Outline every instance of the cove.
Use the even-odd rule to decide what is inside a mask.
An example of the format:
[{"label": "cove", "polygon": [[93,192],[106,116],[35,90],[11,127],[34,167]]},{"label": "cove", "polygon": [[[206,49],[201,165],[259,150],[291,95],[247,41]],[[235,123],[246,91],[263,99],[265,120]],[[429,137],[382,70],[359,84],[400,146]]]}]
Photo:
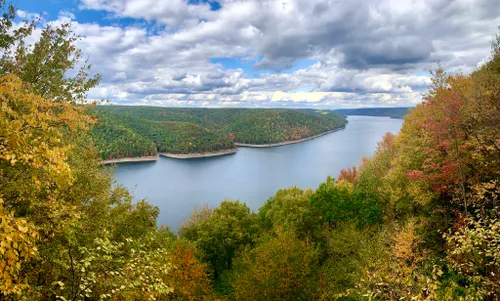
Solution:
[{"label": "cove", "polygon": [[345,129],[304,142],[271,148],[254,148],[240,147],[238,153],[226,156],[185,160],[161,157],[158,161],[119,164],[115,168],[116,182],[129,189],[135,197],[135,201],[144,199],[160,208],[159,225],[168,225],[174,232],[178,229],[180,222],[188,218],[194,207],[200,207],[207,203],[210,207],[215,207],[224,199],[242,200],[251,208],[256,210],[266,202],[278,189],[296,186],[303,189],[310,188],[316,189],[329,175],[336,177],[342,168],[360,164],[362,156],[370,156],[374,153],[377,143],[387,131],[397,135],[404,120],[385,117],[348,116],[349,123]]}]

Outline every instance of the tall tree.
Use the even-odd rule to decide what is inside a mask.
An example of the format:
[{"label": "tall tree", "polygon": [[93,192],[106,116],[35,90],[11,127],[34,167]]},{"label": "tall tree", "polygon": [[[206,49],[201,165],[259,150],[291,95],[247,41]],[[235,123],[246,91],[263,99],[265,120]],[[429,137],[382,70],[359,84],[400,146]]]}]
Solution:
[{"label": "tall tree", "polygon": [[42,97],[58,102],[75,103],[85,103],[88,90],[97,86],[101,78],[99,74],[90,75],[90,66],[86,61],[82,61],[82,54],[75,44],[80,38],[71,28],[71,23],[65,23],[58,27],[46,24],[42,30],[40,39],[33,45],[26,44],[26,39],[32,32],[39,20],[27,21],[16,30],[12,30],[16,11],[12,4],[6,4],[5,0],[0,0],[0,7],[4,12],[0,27],[0,49],[1,53],[0,62],[0,75],[15,74],[24,82],[31,84],[34,92]]},{"label": "tall tree", "polygon": [[217,207],[212,212],[208,211],[204,218],[198,218],[196,213],[192,218],[192,221],[184,225],[179,231],[180,236],[193,241],[202,254],[202,259],[209,264],[213,271],[215,277],[220,276],[223,271],[231,269],[233,260],[237,253],[245,246],[253,242],[254,236],[258,229],[256,217],[245,204],[238,201],[229,201],[225,200]]},{"label": "tall tree", "polygon": [[236,300],[313,300],[316,296],[317,292],[316,288],[318,277],[316,270],[316,253],[313,247],[298,239],[294,233],[280,230],[273,235],[264,236],[254,249],[247,249],[237,263],[240,272],[237,276],[234,286]]}]

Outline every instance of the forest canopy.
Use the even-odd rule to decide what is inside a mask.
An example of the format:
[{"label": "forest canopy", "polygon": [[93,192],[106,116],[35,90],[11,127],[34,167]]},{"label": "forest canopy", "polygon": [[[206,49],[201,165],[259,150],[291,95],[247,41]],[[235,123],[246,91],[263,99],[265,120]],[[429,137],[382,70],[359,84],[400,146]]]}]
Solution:
[{"label": "forest canopy", "polygon": [[90,133],[100,151],[103,159],[111,159],[123,157],[145,156],[157,154],[150,146],[156,145],[157,152],[179,154],[213,152],[234,148],[236,143],[255,144],[269,144],[299,140],[344,127],[347,122],[343,116],[328,110],[255,109],[219,109],[116,106],[98,106],[95,112],[98,124]]}]

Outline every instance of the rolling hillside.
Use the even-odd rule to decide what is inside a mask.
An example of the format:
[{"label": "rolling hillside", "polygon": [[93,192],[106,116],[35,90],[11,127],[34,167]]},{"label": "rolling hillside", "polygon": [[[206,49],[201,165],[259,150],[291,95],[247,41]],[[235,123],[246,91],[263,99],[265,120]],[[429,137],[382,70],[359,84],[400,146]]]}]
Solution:
[{"label": "rolling hillside", "polygon": [[351,115],[374,116],[386,117],[397,118],[403,118],[414,108],[406,107],[395,107],[391,108],[367,108],[345,109],[340,109],[334,111],[338,113],[346,115]]},{"label": "rolling hillside", "polygon": [[151,145],[156,145],[157,151],[178,154],[184,154],[206,152],[214,152],[234,148],[234,143],[259,144],[271,144],[298,140],[316,135],[345,126],[345,117],[331,111],[321,110],[249,109],[218,109],[182,108],[138,107],[122,106],[101,106],[97,108],[98,125],[90,132],[104,159],[113,159],[123,155],[141,156],[154,154]]}]

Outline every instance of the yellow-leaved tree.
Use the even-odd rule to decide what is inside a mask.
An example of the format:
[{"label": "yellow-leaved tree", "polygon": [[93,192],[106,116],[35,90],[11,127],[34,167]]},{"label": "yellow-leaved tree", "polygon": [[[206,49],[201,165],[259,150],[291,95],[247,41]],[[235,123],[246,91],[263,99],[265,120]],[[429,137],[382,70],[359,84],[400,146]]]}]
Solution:
[{"label": "yellow-leaved tree", "polygon": [[71,185],[73,178],[66,154],[71,149],[71,145],[64,141],[65,132],[77,131],[87,126],[91,119],[81,114],[82,108],[65,103],[58,103],[44,99],[34,94],[29,84],[23,83],[17,76],[10,74],[0,78],[0,181],[1,201],[0,208],[2,223],[2,248],[0,252],[5,268],[10,273],[3,273],[4,292],[16,292],[21,279],[13,272],[20,269],[21,261],[35,255],[35,248],[31,240],[36,236],[34,231],[37,227],[37,217],[43,219],[42,215],[34,215],[30,214],[35,208],[50,212],[54,215],[62,215],[64,208],[57,203],[55,192],[60,187]]},{"label": "yellow-leaved tree", "polygon": [[[98,84],[100,77],[91,75],[87,63],[81,61],[81,52],[74,46],[78,38],[67,23],[57,28],[45,24],[40,38],[34,45],[25,45],[26,38],[32,33],[35,23],[29,22],[15,30],[14,26],[15,8],[4,1],[0,0],[0,9],[3,13],[0,22],[0,300],[84,300],[115,299],[122,300],[182,298],[189,295],[189,299],[198,300],[209,293],[205,268],[192,257],[188,263],[180,261],[173,245],[174,235],[168,230],[158,230],[155,225],[159,210],[143,201],[134,203],[130,194],[123,188],[113,184],[111,170],[101,166],[92,142],[86,134],[95,121],[88,113],[87,92]],[[190,277],[178,271],[195,271],[200,284],[190,282]],[[186,292],[183,288],[187,282],[197,291]]]}]

